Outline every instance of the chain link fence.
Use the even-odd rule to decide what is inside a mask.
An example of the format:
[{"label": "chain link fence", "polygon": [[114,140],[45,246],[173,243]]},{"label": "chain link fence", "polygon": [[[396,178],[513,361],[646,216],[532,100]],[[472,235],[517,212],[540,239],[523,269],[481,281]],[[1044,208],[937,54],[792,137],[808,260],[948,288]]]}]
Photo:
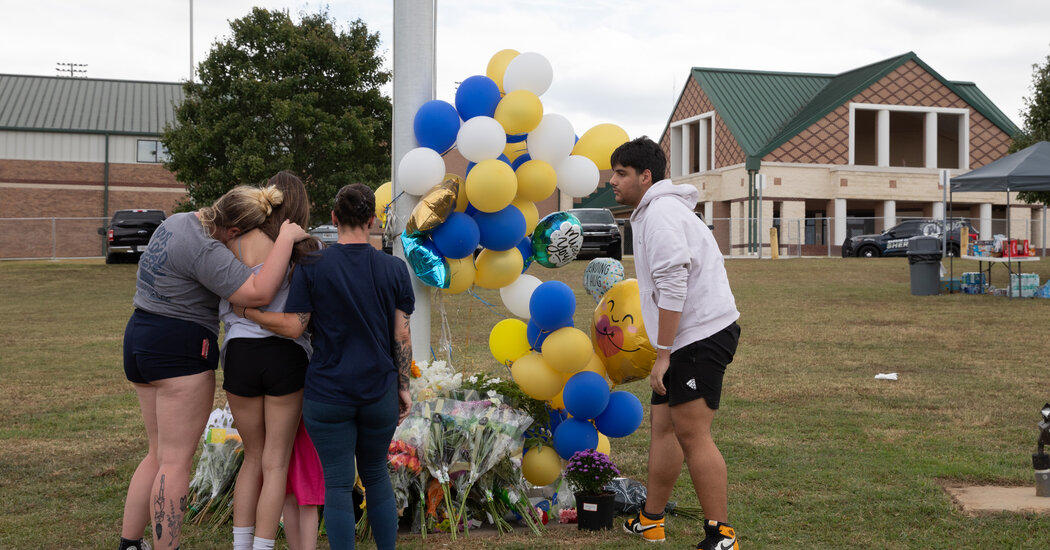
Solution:
[{"label": "chain link fence", "polygon": [[104,258],[106,237],[101,229],[109,223],[109,218],[93,218],[43,217],[41,218],[0,218],[0,260],[22,260]]}]

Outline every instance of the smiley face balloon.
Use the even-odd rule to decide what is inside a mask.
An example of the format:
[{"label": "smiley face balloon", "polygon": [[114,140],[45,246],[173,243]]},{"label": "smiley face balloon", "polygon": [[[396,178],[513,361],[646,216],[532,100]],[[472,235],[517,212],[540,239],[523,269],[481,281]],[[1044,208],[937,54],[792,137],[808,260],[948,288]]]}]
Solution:
[{"label": "smiley face balloon", "polygon": [[595,352],[605,363],[609,379],[616,385],[648,377],[656,357],[656,353],[649,340],[643,323],[637,279],[626,279],[612,286],[604,295],[594,311],[591,333],[591,337]]}]

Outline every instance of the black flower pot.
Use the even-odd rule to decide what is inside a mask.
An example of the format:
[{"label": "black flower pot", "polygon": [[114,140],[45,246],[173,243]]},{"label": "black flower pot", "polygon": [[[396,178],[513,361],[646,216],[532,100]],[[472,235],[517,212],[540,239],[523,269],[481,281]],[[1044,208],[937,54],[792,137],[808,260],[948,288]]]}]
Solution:
[{"label": "black flower pot", "polygon": [[612,529],[615,512],[614,502],[615,498],[614,492],[599,494],[574,493],[577,511],[578,530],[590,530],[594,531]]}]

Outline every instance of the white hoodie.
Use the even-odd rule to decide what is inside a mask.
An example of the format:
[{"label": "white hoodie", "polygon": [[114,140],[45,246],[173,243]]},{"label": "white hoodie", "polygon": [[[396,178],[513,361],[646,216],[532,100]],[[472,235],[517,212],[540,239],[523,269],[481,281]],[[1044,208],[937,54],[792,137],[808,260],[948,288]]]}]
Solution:
[{"label": "white hoodie", "polygon": [[674,185],[668,178],[657,182],[648,189],[631,216],[635,263],[644,325],[652,343],[657,344],[659,315],[658,308],[682,312],[673,346],[674,351],[715,334],[739,318],[724,266],[724,259],[710,230],[694,212],[699,193],[692,185]]}]

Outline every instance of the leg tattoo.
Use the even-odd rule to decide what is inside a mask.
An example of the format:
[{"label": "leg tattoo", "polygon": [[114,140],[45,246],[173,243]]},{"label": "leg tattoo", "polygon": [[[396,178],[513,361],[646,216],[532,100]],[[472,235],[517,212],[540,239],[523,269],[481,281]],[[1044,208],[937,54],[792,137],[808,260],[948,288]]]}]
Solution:
[{"label": "leg tattoo", "polygon": [[163,530],[163,525],[162,524],[165,518],[164,505],[164,494],[165,476],[162,474],[158,493],[153,503],[154,513],[154,531],[155,535],[158,540],[161,538]]}]

